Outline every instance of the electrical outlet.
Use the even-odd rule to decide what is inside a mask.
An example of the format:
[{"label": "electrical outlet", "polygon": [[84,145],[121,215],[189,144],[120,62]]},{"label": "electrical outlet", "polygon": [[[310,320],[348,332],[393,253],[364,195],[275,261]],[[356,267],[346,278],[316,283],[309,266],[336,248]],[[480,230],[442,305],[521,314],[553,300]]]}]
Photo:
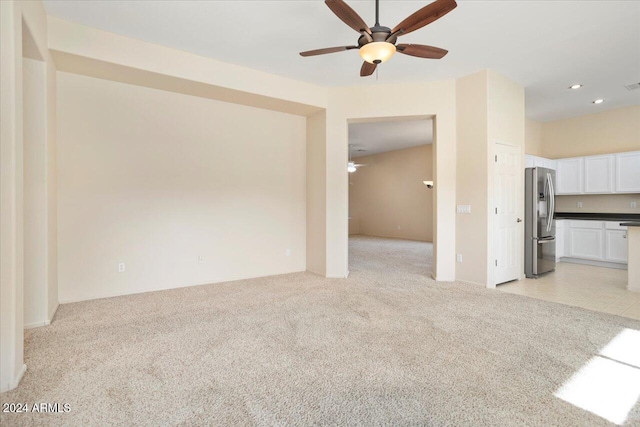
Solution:
[{"label": "electrical outlet", "polygon": [[457,213],[460,214],[470,214],[471,212],[471,205],[457,205]]},{"label": "electrical outlet", "polygon": [[637,208],[637,202],[633,201],[631,202],[630,203],[630,207],[634,209]]},{"label": "electrical outlet", "polygon": [[118,272],[125,272],[125,264],[126,263],[122,262],[118,264]]},{"label": "electrical outlet", "polygon": [[204,257],[202,256],[198,256],[198,263],[202,264],[203,262],[204,264]]},{"label": "electrical outlet", "polygon": [[582,208],[583,206],[583,204],[580,200],[578,203],[577,201],[577,206],[578,208]]},{"label": "electrical outlet", "polygon": [[397,230],[401,230],[401,226],[399,225],[397,225]]},{"label": "electrical outlet", "polygon": [[457,255],[456,259],[458,263],[462,263],[463,261],[462,254],[457,254]]},{"label": "electrical outlet", "polygon": [[288,256],[292,255],[291,254],[291,252],[290,248],[287,248],[285,251],[285,255]]}]

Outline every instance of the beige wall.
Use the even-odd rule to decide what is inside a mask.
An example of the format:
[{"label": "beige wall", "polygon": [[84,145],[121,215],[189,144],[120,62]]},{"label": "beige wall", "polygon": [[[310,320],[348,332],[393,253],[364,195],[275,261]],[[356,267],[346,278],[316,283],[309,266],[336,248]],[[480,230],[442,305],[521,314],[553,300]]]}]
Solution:
[{"label": "beige wall", "polygon": [[[523,158],[525,141],[524,89],[508,79],[490,70],[485,70],[457,80],[457,131],[458,135],[457,156],[457,205],[471,205],[471,214],[456,214],[456,241],[457,253],[462,254],[463,262],[457,263],[456,274],[457,280],[485,285],[491,287],[495,285],[493,274],[495,260],[493,242],[494,225],[493,208],[494,166],[495,144],[500,143],[516,147]],[[522,194],[518,193],[517,205],[519,216],[523,218],[524,202]],[[524,228],[518,238],[523,239]],[[524,183],[520,183],[515,187],[522,188]]]},{"label": "beige wall", "polygon": [[525,119],[525,154],[543,157],[542,135],[542,131],[543,123],[530,119]]},{"label": "beige wall", "polygon": [[306,181],[307,185],[306,224],[306,232],[307,270],[316,274],[326,275],[326,151],[325,143],[326,139],[326,113],[322,112],[311,116],[307,117],[307,162]]},{"label": "beige wall", "polygon": [[[306,121],[303,117],[65,73],[58,73],[59,255],[60,302],[67,302],[162,289],[286,273],[305,270],[306,182]],[[117,265],[123,261],[127,270],[119,274]]]},{"label": "beige wall", "polygon": [[[497,204],[494,198],[495,155],[497,144],[504,144],[515,148],[519,161],[518,170],[524,170],[525,135],[525,92],[523,87],[498,73],[488,69],[488,145],[489,149],[487,161],[489,170],[488,179],[487,242],[487,274],[485,284],[490,287],[495,287],[494,273],[496,256],[495,252],[494,237],[496,233],[494,226],[494,208]],[[520,278],[524,278],[524,223],[520,222],[516,246],[518,253],[515,258],[520,270]],[[524,219],[524,191],[516,191],[516,216]],[[520,174],[515,188],[524,189],[524,174]]]},{"label": "beige wall", "polygon": [[486,279],[487,242],[488,164],[488,96],[487,73],[483,71],[458,79],[456,83],[457,102],[456,106],[457,142],[457,162],[458,174],[456,192],[457,204],[471,205],[471,214],[456,215],[456,243],[457,253],[462,254],[464,263],[456,263],[456,280],[482,284]]},{"label": "beige wall", "polygon": [[348,180],[346,166],[348,159],[348,123],[362,120],[398,117],[434,117],[434,196],[434,275],[436,279],[446,281],[455,280],[455,218],[451,213],[455,211],[456,166],[455,80],[421,83],[416,82],[330,89],[327,113],[327,160],[326,179],[327,201],[326,209],[327,221],[327,277],[346,277],[348,268]]},{"label": "beige wall", "polygon": [[357,172],[349,174],[349,212],[350,224],[358,228],[350,231],[350,234],[359,234],[433,242],[433,190],[426,187],[422,181],[433,180],[433,167],[432,144],[355,158],[356,163],[367,165],[358,168]]},{"label": "beige wall", "polygon": [[23,156],[24,184],[24,317],[25,327],[42,326],[47,319],[47,255],[46,162],[46,96],[46,81],[45,62],[23,58],[23,124],[24,152]]},{"label": "beige wall", "polygon": [[613,153],[618,152],[640,150],[640,106],[632,106],[568,119],[543,123],[542,134],[543,143],[542,148],[543,157],[554,159]]},{"label": "beige wall", "polygon": [[[24,199],[23,82],[23,53],[46,62],[45,107],[46,129],[44,133],[46,151],[45,174],[49,179],[55,171],[55,66],[47,47],[47,17],[41,1],[24,2],[2,1],[0,5],[0,83],[1,101],[0,128],[0,291],[0,392],[16,387],[26,369],[23,356],[24,298],[24,218],[23,203]],[[56,244],[50,238],[55,235],[55,223],[55,189],[47,181],[46,192],[47,244],[47,283],[42,284],[43,288],[48,288],[49,298],[56,296],[55,267]],[[23,34],[30,34],[28,39],[23,40]]]}]

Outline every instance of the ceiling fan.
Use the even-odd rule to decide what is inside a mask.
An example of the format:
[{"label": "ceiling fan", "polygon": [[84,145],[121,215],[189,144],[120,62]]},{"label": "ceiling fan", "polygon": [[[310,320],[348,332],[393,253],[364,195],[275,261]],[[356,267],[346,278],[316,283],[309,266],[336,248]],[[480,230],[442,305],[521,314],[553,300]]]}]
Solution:
[{"label": "ceiling fan", "polygon": [[[347,172],[352,173],[356,172],[358,167],[365,166],[367,166],[367,164],[356,164],[352,159],[352,150],[353,144],[349,144],[349,159],[347,167]],[[360,151],[367,151],[365,150],[357,150]]]},{"label": "ceiling fan", "polygon": [[437,0],[412,14],[392,29],[379,25],[379,0],[376,0],[376,21],[374,27],[368,27],[362,18],[342,0],[324,0],[327,5],[337,17],[360,34],[357,45],[334,47],[301,52],[301,56],[305,57],[358,49],[360,56],[365,60],[360,71],[360,76],[370,76],[376,69],[377,65],[386,61],[397,51],[404,54],[421,58],[440,59],[449,52],[445,49],[419,44],[396,44],[398,37],[410,33],[431,23],[445,15],[455,8],[457,4],[455,0]]}]

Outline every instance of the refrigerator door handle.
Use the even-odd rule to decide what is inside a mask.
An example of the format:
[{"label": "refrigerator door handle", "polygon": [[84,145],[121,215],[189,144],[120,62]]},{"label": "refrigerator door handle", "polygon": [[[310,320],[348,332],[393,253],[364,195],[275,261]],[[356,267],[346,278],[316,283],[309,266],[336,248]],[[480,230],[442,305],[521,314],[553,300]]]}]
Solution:
[{"label": "refrigerator door handle", "polygon": [[550,233],[551,227],[550,225],[551,223],[550,219],[551,215],[551,193],[550,178],[550,174],[547,173],[547,176],[545,180],[544,192],[546,199],[546,231]]},{"label": "refrigerator door handle", "polygon": [[[551,212],[549,215],[549,220],[550,218],[549,224],[553,225],[553,221],[555,216],[555,189],[553,185],[553,182],[552,177],[550,173],[547,174],[548,177],[550,189],[550,196],[549,194],[551,205]],[[551,226],[550,225],[549,230],[550,231],[551,230]]]}]

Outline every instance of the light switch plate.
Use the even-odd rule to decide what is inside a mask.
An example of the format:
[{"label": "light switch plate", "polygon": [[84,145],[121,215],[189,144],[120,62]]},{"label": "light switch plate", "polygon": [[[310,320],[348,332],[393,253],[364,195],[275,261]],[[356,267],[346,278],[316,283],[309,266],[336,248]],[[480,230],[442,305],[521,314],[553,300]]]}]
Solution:
[{"label": "light switch plate", "polygon": [[470,214],[471,212],[471,205],[457,205],[457,213],[460,214]]}]

